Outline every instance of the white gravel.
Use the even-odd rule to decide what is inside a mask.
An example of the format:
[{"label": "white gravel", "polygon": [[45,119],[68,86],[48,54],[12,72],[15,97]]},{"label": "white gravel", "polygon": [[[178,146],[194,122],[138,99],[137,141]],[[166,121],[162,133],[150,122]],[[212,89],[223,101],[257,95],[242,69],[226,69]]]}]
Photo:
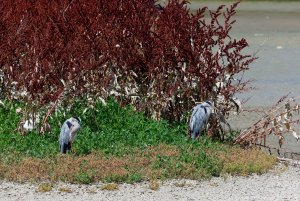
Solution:
[{"label": "white gravel", "polygon": [[[176,200],[188,201],[209,200],[239,200],[247,201],[250,200],[256,201],[261,200],[300,200],[300,166],[289,165],[287,166],[281,163],[272,170],[265,174],[261,175],[255,175],[247,177],[241,177],[223,176],[218,178],[214,178],[208,181],[178,180],[160,181],[159,189],[155,191],[149,188],[149,182],[144,182],[132,185],[130,184],[123,184],[119,185],[119,189],[115,191],[102,190],[101,187],[105,184],[81,185],[75,185],[60,183],[55,184],[51,191],[45,193],[37,192],[39,184],[20,184],[4,181],[0,181],[0,200],[6,201],[13,200],[41,200],[45,201],[52,200],[70,200],[75,201],[87,200],[91,201],[98,200],[110,200],[127,201],[137,200],[141,201]],[[60,192],[59,188],[66,188],[72,191],[71,193]],[[183,184],[183,187],[178,187],[178,184]]]}]

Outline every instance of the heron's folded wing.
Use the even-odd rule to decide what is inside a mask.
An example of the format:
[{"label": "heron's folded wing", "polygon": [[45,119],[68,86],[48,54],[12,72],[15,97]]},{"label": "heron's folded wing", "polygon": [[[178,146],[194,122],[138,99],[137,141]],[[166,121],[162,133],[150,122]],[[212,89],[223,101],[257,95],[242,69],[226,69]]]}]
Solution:
[{"label": "heron's folded wing", "polygon": [[192,130],[196,130],[194,129],[198,130],[202,127],[204,119],[205,119],[206,113],[202,105],[197,105],[194,110],[192,114],[190,124],[190,129]]},{"label": "heron's folded wing", "polygon": [[60,143],[66,143],[66,145],[69,141],[69,136],[70,130],[66,122],[65,121],[61,128],[60,135]]}]

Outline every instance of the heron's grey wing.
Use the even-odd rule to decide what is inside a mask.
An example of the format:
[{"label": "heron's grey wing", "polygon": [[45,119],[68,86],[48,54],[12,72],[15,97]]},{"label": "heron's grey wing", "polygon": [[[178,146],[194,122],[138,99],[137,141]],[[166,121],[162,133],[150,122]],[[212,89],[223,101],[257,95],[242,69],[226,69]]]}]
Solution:
[{"label": "heron's grey wing", "polygon": [[190,128],[191,133],[194,129],[195,121],[196,123],[195,113],[197,113],[197,110],[200,108],[197,107],[198,105],[194,107],[193,110],[190,120],[189,126]]},{"label": "heron's grey wing", "polygon": [[192,135],[192,138],[195,138],[197,134],[200,134],[202,130],[203,126],[204,125],[207,114],[207,112],[204,107],[200,104],[195,107],[192,114],[190,122],[190,131]]},{"label": "heron's grey wing", "polygon": [[69,137],[70,129],[67,123],[69,121],[65,121],[61,128],[60,134],[60,138],[59,140],[61,145],[65,143],[66,144],[68,144],[69,140]]},{"label": "heron's grey wing", "polygon": [[211,114],[212,110],[211,106],[206,106],[204,108],[205,110],[204,121],[206,125]]}]

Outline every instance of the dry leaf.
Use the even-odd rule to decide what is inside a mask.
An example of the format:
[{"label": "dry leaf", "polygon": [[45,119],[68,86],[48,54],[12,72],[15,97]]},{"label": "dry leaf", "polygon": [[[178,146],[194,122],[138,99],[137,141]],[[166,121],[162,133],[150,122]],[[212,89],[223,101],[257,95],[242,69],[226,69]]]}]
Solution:
[{"label": "dry leaf", "polygon": [[292,129],[291,128],[290,122],[286,122],[288,123],[285,123],[286,129],[288,130]]}]

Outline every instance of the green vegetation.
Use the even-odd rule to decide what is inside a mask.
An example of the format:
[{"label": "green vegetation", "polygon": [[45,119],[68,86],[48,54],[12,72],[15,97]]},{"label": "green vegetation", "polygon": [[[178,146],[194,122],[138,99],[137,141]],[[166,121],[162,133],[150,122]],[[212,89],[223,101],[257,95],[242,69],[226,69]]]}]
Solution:
[{"label": "green vegetation", "polygon": [[[170,125],[165,120],[157,121],[145,118],[143,114],[135,111],[131,106],[121,108],[115,101],[109,100],[106,107],[99,103],[92,109],[83,112],[86,107],[83,103],[78,103],[63,117],[62,112],[56,112],[49,121],[52,130],[43,136],[32,131],[22,137],[17,131],[17,126],[20,118],[15,109],[21,105],[5,102],[6,108],[0,108],[0,177],[16,181],[35,181],[44,180],[55,181],[60,180],[68,182],[86,184],[97,181],[105,181],[111,183],[119,183],[124,182],[133,183],[148,179],[182,178],[199,179],[220,175],[226,173],[246,175],[252,173],[263,173],[275,163],[275,159],[257,150],[244,150],[238,147],[234,147],[214,141],[204,137],[197,141],[193,141],[186,138],[186,123]],[[65,155],[59,154],[58,141],[60,126],[64,119],[77,114],[82,118],[82,128],[78,134],[77,139],[74,143],[72,153]]]}]

